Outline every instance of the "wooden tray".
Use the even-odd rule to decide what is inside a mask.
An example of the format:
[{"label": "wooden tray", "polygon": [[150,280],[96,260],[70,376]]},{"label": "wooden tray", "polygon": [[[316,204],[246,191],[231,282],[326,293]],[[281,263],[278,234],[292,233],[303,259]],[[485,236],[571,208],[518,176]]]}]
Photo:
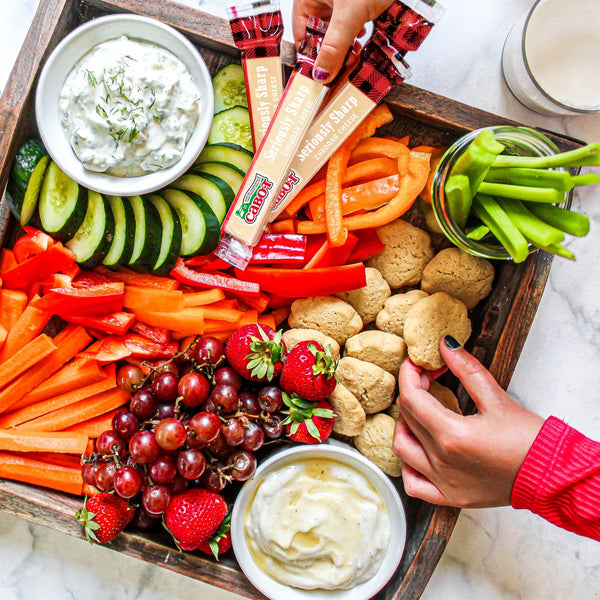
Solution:
[{"label": "wooden tray", "polygon": [[[80,23],[100,15],[115,12],[130,12],[154,17],[177,28],[197,45],[213,73],[226,64],[240,60],[226,21],[169,1],[151,2],[144,0],[42,0],[32,25],[0,102],[0,190],[4,189],[15,152],[26,137],[36,134],[33,104],[36,78],[45,59],[60,40]],[[551,255],[536,252],[524,264],[496,263],[497,273],[493,292],[484,305],[477,308],[472,315],[474,331],[468,347],[492,372],[503,387],[507,387],[539,303],[551,265]],[[421,595],[447,543],[459,513],[457,509],[434,506],[405,496],[398,481],[408,518],[408,534],[405,554],[397,571],[386,587],[376,596],[377,600],[416,599]],[[479,127],[509,123],[504,119],[407,85],[401,85],[386,100],[397,117],[387,130],[396,135],[410,134],[412,144],[448,143],[467,131]],[[177,552],[166,534],[145,535],[125,532],[109,545],[113,549],[250,598],[264,598],[247,581],[233,557],[222,559],[219,563],[198,554]],[[72,516],[82,503],[80,499],[9,481],[0,481],[0,510],[81,538],[81,528]],[[0,205],[0,235],[4,246],[18,228],[3,201]],[[574,147],[578,142],[548,133],[563,150]],[[283,51],[284,60],[288,67],[294,63],[294,47],[286,42]],[[472,412],[473,408],[463,389],[457,391],[464,410]]]}]

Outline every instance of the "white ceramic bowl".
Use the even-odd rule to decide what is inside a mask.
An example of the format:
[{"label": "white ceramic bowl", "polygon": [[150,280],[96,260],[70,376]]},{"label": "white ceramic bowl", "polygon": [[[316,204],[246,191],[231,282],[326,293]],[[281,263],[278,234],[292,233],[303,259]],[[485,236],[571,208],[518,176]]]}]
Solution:
[{"label": "white ceramic bowl", "polygon": [[[241,569],[253,585],[263,594],[272,600],[315,600],[325,598],[332,600],[368,600],[384,587],[396,570],[403,554],[406,538],[406,517],[399,494],[389,479],[381,470],[365,457],[348,445],[333,441],[334,442],[315,445],[296,446],[279,451],[272,455],[259,466],[254,476],[244,484],[234,504],[231,527],[233,550]],[[377,573],[369,580],[350,589],[329,591],[321,590],[305,590],[281,584],[259,568],[253,558],[248,545],[245,533],[245,518],[250,503],[253,499],[257,488],[267,475],[291,463],[308,458],[327,458],[341,462],[363,474],[374,486],[382,498],[388,510],[391,533],[389,546],[384,559]]]},{"label": "white ceramic bowl", "polygon": [[[85,187],[98,192],[113,195],[129,196],[148,193],[166,186],[189,168],[205,144],[212,124],[214,101],[211,75],[201,55],[191,42],[173,28],[154,19],[135,15],[118,14],[99,18],[88,22],[75,29],[60,42],[49,57],[41,73],[37,87],[35,107],[38,128],[43,142],[49,154],[61,169],[74,180]],[[181,159],[171,167],[136,177],[118,177],[85,169],[73,150],[61,122],[59,107],[59,96],[66,78],[78,61],[98,44],[123,35],[156,44],[170,51],[186,65],[201,93],[198,120]]]}]

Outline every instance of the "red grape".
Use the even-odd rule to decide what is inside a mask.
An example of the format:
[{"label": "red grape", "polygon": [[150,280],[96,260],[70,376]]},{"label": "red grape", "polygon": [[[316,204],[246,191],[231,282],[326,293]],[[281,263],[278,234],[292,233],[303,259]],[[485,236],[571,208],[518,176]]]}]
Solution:
[{"label": "red grape", "polygon": [[203,453],[199,450],[191,448],[179,452],[177,456],[177,471],[181,476],[187,480],[192,480],[196,479],[202,475],[206,467],[206,460]]},{"label": "red grape", "polygon": [[129,452],[134,461],[141,464],[148,464],[155,460],[158,455],[160,450],[154,434],[152,431],[145,430],[135,433],[129,441]]},{"label": "red grape", "polygon": [[152,481],[157,484],[164,484],[171,483],[177,474],[176,464],[174,458],[168,454],[160,454],[153,462],[149,464],[148,473]]},{"label": "red grape", "polygon": [[118,387],[130,393],[134,393],[138,389],[145,377],[145,376],[141,368],[135,365],[126,364],[119,369],[116,376],[116,382]]},{"label": "red grape", "polygon": [[250,422],[246,428],[242,445],[243,449],[253,452],[261,448],[265,439],[265,433],[262,427],[254,422]]},{"label": "red grape", "polygon": [[139,429],[139,422],[136,416],[131,412],[125,409],[121,409],[113,416],[112,423],[113,431],[124,440],[130,439]]},{"label": "red grape", "polygon": [[209,491],[216,493],[220,492],[225,488],[227,481],[221,472],[222,466],[217,465],[214,467],[206,470],[201,478],[202,486]]},{"label": "red grape", "polygon": [[238,391],[240,390],[242,386],[243,380],[239,373],[232,368],[226,366],[215,370],[214,375],[214,380],[216,384],[229,385],[233,387]]},{"label": "red grape", "polygon": [[202,374],[195,372],[191,372],[182,376],[179,382],[177,392],[182,399],[183,404],[189,407],[195,407],[199,406],[206,401],[210,392],[210,386],[207,378]]},{"label": "red grape", "polygon": [[201,364],[207,364],[216,365],[225,359],[225,347],[222,341],[210,336],[201,338],[197,343],[195,349],[195,357],[197,362]]},{"label": "red grape", "polygon": [[187,436],[186,428],[180,421],[174,418],[167,418],[161,420],[155,428],[155,435],[157,443],[163,450],[170,451],[179,448],[185,444]]},{"label": "red grape", "polygon": [[236,481],[245,481],[251,477],[255,473],[257,462],[255,455],[248,451],[244,450],[238,450],[229,458],[229,464],[233,467],[230,472],[231,477]]},{"label": "red grape", "polygon": [[134,529],[142,531],[149,531],[155,528],[161,521],[160,517],[148,514],[141,506],[138,507],[130,524]]},{"label": "red grape", "polygon": [[160,420],[164,419],[175,418],[175,404],[171,402],[160,402],[156,408],[155,417]]},{"label": "red grape", "polygon": [[155,375],[152,384],[152,388],[155,395],[158,399],[164,402],[173,402],[177,397],[177,390],[178,380],[176,375],[169,371],[162,371]]},{"label": "red grape", "polygon": [[145,511],[152,515],[161,515],[167,508],[171,498],[171,493],[168,487],[163,484],[158,484],[160,485],[150,486],[145,488],[142,494],[142,505]]},{"label": "red grape", "polygon": [[81,470],[82,472],[82,478],[84,482],[89,485],[96,485],[96,467],[91,463],[84,463]]},{"label": "red grape", "polygon": [[213,401],[221,406],[225,412],[230,412],[234,410],[238,403],[238,392],[232,385],[218,384],[212,390],[210,397]]},{"label": "red grape", "polygon": [[201,443],[208,443],[213,441],[219,434],[221,426],[221,420],[215,413],[202,411],[194,415],[189,423],[189,427],[195,434],[196,440]]},{"label": "red grape", "polygon": [[138,469],[132,466],[122,466],[117,469],[114,475],[113,485],[116,493],[123,498],[128,499],[134,497],[141,490],[143,479]]},{"label": "red grape", "polygon": [[284,425],[282,425],[283,418],[278,414],[271,414],[266,418],[262,420],[262,426],[264,430],[266,436],[271,439],[275,439],[281,437],[283,433],[284,429]]},{"label": "red grape", "polygon": [[170,484],[171,491],[171,495],[173,496],[181,492],[186,490],[188,487],[189,481],[178,474]]},{"label": "red grape", "polygon": [[258,416],[261,412],[260,404],[259,406],[257,395],[252,392],[245,391],[240,393],[238,398],[240,406],[240,408],[243,412],[253,416]]},{"label": "red grape", "polygon": [[125,452],[125,443],[123,439],[113,431],[111,430],[102,432],[96,441],[96,451],[102,455],[110,455],[115,454],[119,456],[124,456]]},{"label": "red grape", "polygon": [[159,373],[168,372],[172,373],[176,378],[179,376],[179,368],[177,364],[172,360],[168,360],[158,364],[155,371],[155,376]]},{"label": "red grape", "polygon": [[96,487],[102,491],[107,491],[112,489],[113,485],[114,476],[116,469],[115,463],[109,462],[111,463],[104,463],[98,466],[96,470],[95,479],[96,483]]},{"label": "red grape", "polygon": [[267,413],[274,413],[280,410],[283,405],[283,401],[282,390],[275,386],[266,386],[261,389],[258,394],[258,402],[261,409]]},{"label": "red grape", "polygon": [[228,445],[233,446],[239,445],[243,442],[245,434],[245,429],[239,419],[232,418],[227,420],[221,427],[221,434]]},{"label": "red grape", "polygon": [[141,389],[133,395],[130,404],[130,411],[139,419],[143,421],[151,418],[154,414],[157,404],[156,398],[150,387],[149,389]]}]

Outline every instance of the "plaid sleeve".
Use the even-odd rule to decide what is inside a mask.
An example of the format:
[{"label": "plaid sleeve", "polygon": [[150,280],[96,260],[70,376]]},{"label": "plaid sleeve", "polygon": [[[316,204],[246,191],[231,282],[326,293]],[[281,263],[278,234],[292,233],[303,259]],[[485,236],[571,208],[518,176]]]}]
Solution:
[{"label": "plaid sleeve", "polygon": [[512,490],[511,503],[514,508],[527,509],[560,527],[584,536],[600,541],[600,444],[586,437],[557,418],[549,417],[544,424],[526,457],[518,473]]}]

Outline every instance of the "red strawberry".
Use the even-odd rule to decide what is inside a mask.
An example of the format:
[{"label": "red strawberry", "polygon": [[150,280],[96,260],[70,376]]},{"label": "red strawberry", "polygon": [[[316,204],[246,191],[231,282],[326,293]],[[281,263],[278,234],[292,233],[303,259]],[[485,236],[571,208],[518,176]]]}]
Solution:
[{"label": "red strawberry", "polygon": [[326,399],[331,395],[336,385],[335,371],[339,362],[331,357],[331,349],[329,345],[325,349],[316,341],[303,341],[294,346],[287,357],[282,370],[280,384],[283,389],[290,394],[297,394],[303,399],[315,402]]},{"label": "red strawberry", "polygon": [[83,508],[76,513],[76,517],[84,527],[86,538],[90,543],[94,542],[102,544],[110,542],[121,532],[134,516],[135,511],[125,500],[109,492],[101,492],[85,500]]},{"label": "red strawberry", "polygon": [[248,324],[237,329],[232,335],[226,345],[226,355],[229,363],[243,378],[254,381],[270,381],[280,373],[283,365],[282,360],[286,350],[285,345],[281,340],[282,332],[276,332],[269,326],[254,324]]},{"label": "red strawberry", "polygon": [[324,442],[331,434],[335,420],[335,414],[330,403],[326,401],[312,402],[303,399],[296,395],[290,396],[284,392],[283,399],[285,404],[288,408],[282,412],[289,414],[283,422],[286,426],[286,433],[291,441],[309,444]]},{"label": "red strawberry", "polygon": [[198,550],[210,555],[213,555],[218,561],[220,555],[228,551],[232,546],[230,529],[231,513],[228,514],[223,521],[213,536],[208,540],[200,544]]},{"label": "red strawberry", "polygon": [[164,514],[163,522],[166,528],[170,532],[179,548],[186,551],[195,550],[204,542],[210,539],[215,533],[223,521],[228,511],[226,502],[220,495],[200,488],[193,488],[175,495],[171,500]]}]

